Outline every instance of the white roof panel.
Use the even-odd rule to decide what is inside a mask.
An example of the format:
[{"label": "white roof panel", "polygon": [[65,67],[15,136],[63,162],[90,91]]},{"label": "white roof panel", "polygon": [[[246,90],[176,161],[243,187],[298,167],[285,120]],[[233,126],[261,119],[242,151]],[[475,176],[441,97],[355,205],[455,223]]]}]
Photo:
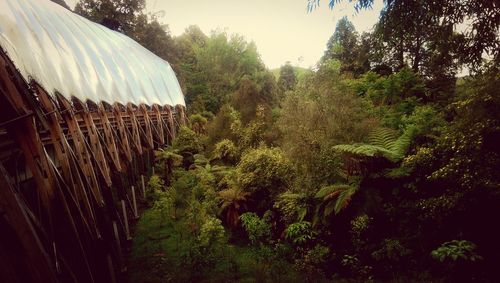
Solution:
[{"label": "white roof panel", "polygon": [[185,105],[184,97],[174,72],[170,64],[152,53],[127,36],[90,21],[48,0],[0,0],[0,45],[14,63],[26,80],[34,79],[51,94],[58,92],[67,98],[76,97],[83,101],[90,100],[97,103],[103,101],[111,104],[117,102],[122,103],[170,105]]}]

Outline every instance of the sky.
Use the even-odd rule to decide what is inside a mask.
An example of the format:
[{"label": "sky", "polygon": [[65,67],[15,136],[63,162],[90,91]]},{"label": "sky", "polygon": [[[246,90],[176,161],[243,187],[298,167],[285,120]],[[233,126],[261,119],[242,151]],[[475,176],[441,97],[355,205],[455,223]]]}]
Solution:
[{"label": "sky", "polygon": [[[189,25],[198,25],[208,36],[212,30],[226,30],[229,34],[236,33],[242,35],[249,41],[255,42],[262,59],[266,66],[271,69],[278,68],[289,60],[294,65],[308,68],[314,66],[324,53],[327,41],[333,33],[338,20],[346,15],[352,21],[358,32],[369,31],[377,21],[383,5],[382,0],[376,0],[372,10],[361,11],[357,13],[348,1],[343,1],[330,10],[328,6],[329,0],[320,0],[320,6],[310,13],[307,13],[307,0],[180,0],[146,0],[147,12],[154,12],[163,11],[160,21],[168,25],[172,35],[176,36],[182,34]],[[67,4],[73,7],[78,0],[66,0]]]}]

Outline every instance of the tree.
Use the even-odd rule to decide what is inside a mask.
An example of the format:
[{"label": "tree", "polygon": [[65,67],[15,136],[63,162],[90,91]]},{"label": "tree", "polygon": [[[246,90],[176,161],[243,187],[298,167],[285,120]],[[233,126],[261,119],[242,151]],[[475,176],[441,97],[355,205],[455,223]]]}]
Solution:
[{"label": "tree", "polygon": [[204,97],[206,110],[216,114],[226,102],[230,101],[230,95],[240,87],[241,79],[246,76],[252,78],[256,74],[265,69],[259,55],[253,42],[247,42],[242,36],[236,35],[229,36],[226,32],[215,31],[209,38],[203,48],[198,49],[196,54],[197,62],[197,67],[200,72],[200,79],[206,83],[206,92]]},{"label": "tree", "polygon": [[348,89],[343,88],[342,83],[337,80],[332,81],[332,77],[339,77],[331,74],[338,74],[338,68],[333,70],[322,70],[330,67],[326,64],[304,85],[298,85],[295,91],[288,93],[284,100],[281,115],[277,123],[283,135],[282,142],[282,147],[286,155],[291,161],[298,172],[298,176],[303,179],[299,187],[306,189],[314,189],[335,182],[337,176],[336,169],[340,161],[338,155],[332,147],[338,144],[360,142],[366,138],[372,128],[378,124],[377,120],[371,109],[373,107],[369,101],[353,93]]},{"label": "tree", "polygon": [[[398,0],[385,0],[385,5],[379,25],[382,29],[389,44],[389,48],[395,51],[395,55],[398,63],[397,67],[401,68],[405,62],[405,51],[410,54],[410,61],[413,69],[416,70],[420,67],[425,49],[425,43],[442,28],[450,30],[457,30],[457,26],[467,22],[471,23],[468,28],[459,32],[460,38],[454,45],[458,51],[457,56],[461,63],[469,66],[474,70],[479,70],[484,65],[483,59],[484,54],[488,54],[496,64],[500,62],[500,37],[498,37],[500,11],[496,2],[488,0],[442,0],[438,1]],[[354,3],[356,10],[372,8],[373,0],[359,0]],[[306,0],[309,13],[319,5],[320,0]],[[329,0],[329,5],[332,10],[340,0]]]},{"label": "tree", "polygon": [[176,53],[174,40],[171,37],[168,25],[163,24],[162,25],[154,15],[150,16],[140,13],[135,19],[132,33],[127,34],[130,36],[143,46],[158,56],[167,61],[172,65],[173,69],[177,71],[178,67],[178,58]]},{"label": "tree", "polygon": [[200,114],[194,114],[190,116],[191,129],[192,128],[194,132],[200,135],[206,131],[206,126],[208,122],[208,120]]},{"label": "tree", "polygon": [[330,38],[327,43],[327,49],[324,55],[320,61],[324,62],[331,59],[337,60],[341,63],[341,67],[340,71],[354,73],[356,69],[356,65],[355,67],[357,56],[357,43],[358,35],[353,24],[349,21],[347,17],[343,17],[337,24],[334,34]]},{"label": "tree", "polygon": [[237,186],[233,186],[220,192],[219,191],[220,204],[220,208],[219,212],[224,218],[226,222],[230,227],[234,228],[238,226],[241,212],[246,210],[248,201],[249,193],[242,190]]},{"label": "tree", "polygon": [[284,65],[280,67],[280,75],[277,83],[279,88],[281,92],[292,90],[295,86],[297,82],[295,71],[293,67],[288,60]]},{"label": "tree", "polygon": [[141,13],[145,6],[145,0],[80,0],[76,5],[74,11],[78,14],[103,25],[111,29],[121,31],[128,35],[132,35],[137,21],[137,15]]}]

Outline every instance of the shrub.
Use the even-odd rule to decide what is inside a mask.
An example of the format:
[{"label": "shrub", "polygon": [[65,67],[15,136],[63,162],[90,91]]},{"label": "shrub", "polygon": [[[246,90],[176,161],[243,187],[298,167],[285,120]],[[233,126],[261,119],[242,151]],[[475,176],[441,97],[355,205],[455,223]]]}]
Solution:
[{"label": "shrub", "polygon": [[244,190],[254,193],[263,190],[272,195],[276,195],[286,188],[291,176],[292,168],[290,163],[284,156],[281,150],[276,148],[259,147],[259,148],[250,150],[245,153],[237,167],[239,180],[241,185]]},{"label": "shrub", "polygon": [[252,244],[256,244],[260,242],[266,242],[270,236],[271,232],[271,226],[263,219],[262,219],[254,213],[248,212],[241,215],[240,218],[243,228],[247,231],[248,237]]},{"label": "shrub", "polygon": [[202,144],[199,139],[197,134],[193,131],[187,127],[183,126],[179,130],[176,137],[173,142],[173,147],[177,149],[181,152],[189,152],[193,154],[199,153],[203,148]]},{"label": "shrub", "polygon": [[227,139],[223,139],[223,140],[217,143],[213,152],[213,159],[218,159],[222,161],[230,164],[236,162],[236,161],[238,157],[238,150],[237,148],[232,141]]},{"label": "shrub", "polygon": [[290,225],[286,228],[285,233],[286,239],[290,240],[294,244],[298,246],[302,246],[307,244],[315,239],[317,234],[312,228],[311,222],[306,221],[300,221],[302,222],[297,222]]},{"label": "shrub", "polygon": [[474,262],[482,259],[482,257],[476,253],[476,246],[474,243],[464,240],[455,240],[446,242],[436,249],[431,252],[431,256],[435,259],[443,262],[446,260],[458,261],[459,260],[470,261]]},{"label": "shrub", "polygon": [[224,242],[225,231],[223,226],[221,220],[214,217],[210,217],[202,224],[198,238],[199,243],[203,247],[213,247],[218,246]]},{"label": "shrub", "polygon": [[146,196],[146,201],[147,201],[149,205],[151,205],[160,198],[161,194],[161,193],[164,189],[164,181],[157,175],[152,175],[147,185]]}]

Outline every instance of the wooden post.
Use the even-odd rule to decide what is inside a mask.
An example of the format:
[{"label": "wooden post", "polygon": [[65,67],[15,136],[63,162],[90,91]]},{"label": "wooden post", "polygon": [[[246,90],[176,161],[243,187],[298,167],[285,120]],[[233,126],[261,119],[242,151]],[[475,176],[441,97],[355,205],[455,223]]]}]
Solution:
[{"label": "wooden post", "polygon": [[179,120],[180,126],[186,126],[187,124],[187,119],[184,108],[182,105],[178,105],[176,108],[178,109],[179,115]]},{"label": "wooden post", "polygon": [[110,282],[112,283],[116,283],[116,278],[114,269],[113,264],[112,258],[110,254],[107,255],[108,270],[109,268],[110,278]]},{"label": "wooden post", "polygon": [[131,103],[130,103],[128,104],[127,105],[127,113],[129,116],[131,125],[131,129],[132,143],[135,147],[139,155],[142,155],[143,151],[142,152],[142,147],[139,130],[139,124],[135,115],[134,110],[134,109]]},{"label": "wooden post", "polygon": [[115,103],[113,107],[113,112],[116,123],[117,131],[119,139],[119,143],[125,156],[128,161],[128,162],[132,162],[132,154],[128,137],[130,134],[123,119],[120,105]]},{"label": "wooden post", "polygon": [[154,116],[156,117],[156,131],[158,135],[160,145],[164,145],[165,143],[164,133],[163,126],[163,121],[160,110],[158,105],[154,104],[153,107]]},{"label": "wooden post", "polygon": [[126,270],[125,266],[124,268],[123,259],[121,243],[119,235],[116,221],[113,221],[112,226],[113,224],[113,229],[116,243],[117,245],[117,249],[118,257],[120,261],[122,268],[122,272]]},{"label": "wooden post", "polygon": [[137,208],[136,195],[135,191],[135,187],[133,186],[131,186],[132,193],[133,207],[134,211],[134,215],[136,219],[139,218]]},{"label": "wooden post", "polygon": [[145,184],[144,175],[141,175],[141,179],[142,187],[143,195],[144,199],[146,199],[146,195]]},{"label": "wooden post", "polygon": [[126,209],[125,201],[123,199],[121,200],[123,216],[125,228],[126,236],[127,240],[131,240],[129,228],[128,219]]},{"label": "wooden post", "polygon": [[165,108],[168,116],[168,126],[170,133],[170,140],[172,141],[176,136],[176,129],[173,116],[172,107],[171,107],[167,105],[163,108]]},{"label": "wooden post", "polygon": [[143,133],[144,135],[144,139],[146,142],[145,146],[146,145],[149,149],[153,149],[154,147],[153,137],[152,124],[151,118],[149,117],[147,107],[143,104],[141,104],[138,109],[138,113],[142,114],[142,116],[144,123]]}]

